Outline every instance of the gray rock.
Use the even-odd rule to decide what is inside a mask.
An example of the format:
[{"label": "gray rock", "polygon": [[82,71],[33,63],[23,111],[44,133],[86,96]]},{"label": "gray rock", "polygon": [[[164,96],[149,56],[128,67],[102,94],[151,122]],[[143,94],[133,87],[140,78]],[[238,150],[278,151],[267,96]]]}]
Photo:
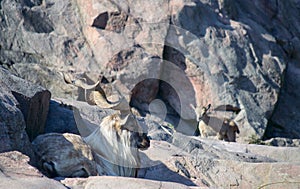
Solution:
[{"label": "gray rock", "polygon": [[60,183],[43,176],[36,168],[32,167],[29,163],[29,158],[19,152],[15,151],[3,153],[0,154],[0,188],[5,188],[9,187],[17,189],[28,188],[33,189],[37,189],[41,188],[50,189],[55,188],[59,189],[63,189],[67,188]]},{"label": "gray rock", "polygon": [[70,133],[79,134],[74,117],[72,105],[65,104],[61,101],[56,100],[52,99],[50,102],[48,116],[47,114],[47,119],[44,131],[46,133]]},{"label": "gray rock", "polygon": [[[241,129],[240,140],[252,133],[263,137],[269,119],[277,101],[281,84],[281,79],[286,65],[284,59],[287,57],[280,46],[276,44],[273,34],[263,27],[267,23],[260,23],[254,22],[241,11],[238,9],[238,15],[246,16],[245,20],[247,25],[243,25],[240,18],[236,21],[227,19],[228,22],[224,22],[216,10],[219,4],[209,4],[203,1],[199,2],[182,4],[182,6],[178,6],[177,13],[172,20],[177,27],[170,28],[166,42],[174,48],[179,49],[186,57],[186,72],[193,86],[196,104],[202,106],[210,103],[215,107],[224,104],[231,104],[243,108],[236,119]],[[250,2],[247,7],[240,6],[248,10],[259,9]],[[271,49],[277,55],[269,54],[263,49]],[[260,31],[269,34],[265,36],[260,35]],[[179,33],[183,36],[179,39],[175,33]],[[189,106],[184,104],[184,108]],[[179,74],[175,73],[174,77]],[[267,22],[266,18],[263,22]],[[250,77],[249,73],[253,73]],[[200,25],[196,23],[203,23]]]},{"label": "gray rock", "polygon": [[0,25],[1,34],[0,43],[0,62],[22,78],[41,85],[50,90],[55,97],[77,98],[78,89],[66,85],[58,73],[62,71],[72,71],[79,73],[93,72],[120,81],[133,92],[132,105],[145,111],[158,94],[168,106],[172,107],[183,120],[180,125],[195,119],[195,115],[189,105],[206,105],[210,103],[215,107],[220,105],[229,104],[240,107],[242,111],[236,116],[232,116],[240,127],[241,133],[238,141],[242,142],[252,135],[265,138],[278,137],[299,138],[297,100],[300,94],[295,87],[299,82],[297,61],[299,63],[299,5],[297,1],[265,2],[256,0],[249,2],[227,0],[199,1],[159,1],[142,3],[135,1],[94,1],[87,5],[83,0],[76,2],[69,0],[59,3],[52,1],[11,1],[5,0],[1,2]]},{"label": "gray rock", "polygon": [[85,39],[81,31],[79,16],[76,4],[71,1],[66,1],[59,3],[51,0],[46,2],[36,1],[40,3],[32,3],[26,0],[16,1],[6,1],[1,1],[1,21],[0,25],[1,33],[0,45],[1,43],[0,59],[3,64],[8,66],[17,75],[27,80],[45,87],[50,90],[54,96],[61,95],[62,97],[69,96],[74,92],[74,88],[70,88],[62,82],[59,82],[61,78],[57,73],[58,70],[70,70],[75,64],[79,67],[87,68],[89,64],[93,65],[95,62],[91,55],[93,54],[90,49],[88,43]]},{"label": "gray rock", "polygon": [[261,162],[276,162],[276,160],[274,159],[259,155],[260,154],[252,154],[245,151],[238,151],[234,153],[231,152],[233,151],[229,151],[225,148],[226,144],[225,142],[223,145],[221,141],[209,140],[207,141],[201,138],[202,139],[196,138],[198,137],[190,138],[189,138],[179,133],[175,133],[173,137],[173,144],[178,147],[190,153],[196,158],[201,158],[201,157],[203,153],[205,158],[209,157],[213,159],[223,159],[235,161],[250,162],[256,163]]},{"label": "gray rock", "polygon": [[107,176],[103,176],[99,177],[92,177],[85,179],[73,179],[69,178],[62,181],[63,184],[68,187],[72,189],[80,189],[87,188],[91,189],[102,188],[126,189],[136,189],[140,188],[151,189],[167,189],[171,188],[186,189],[196,189],[199,187],[189,187],[181,184],[168,182],[162,182],[149,180],[134,178],[119,177]]},{"label": "gray rock", "polygon": [[300,141],[299,139],[295,139],[283,138],[275,137],[277,138],[268,139],[270,140],[263,141],[264,144],[272,146],[289,147],[300,147]]},{"label": "gray rock", "polygon": [[27,81],[10,74],[10,72],[0,67],[0,79],[9,87],[19,104],[19,107],[23,114],[26,124],[26,131],[31,141],[39,134],[43,133],[48,112],[50,96],[51,96],[50,92],[42,87],[33,84]]},{"label": "gray rock", "polygon": [[[285,187],[292,188],[298,186],[299,174],[299,154],[300,152],[298,148],[276,147],[262,145],[244,144],[234,143],[208,139],[204,139],[197,137],[189,137],[176,133],[173,137],[173,141],[178,141],[174,143],[177,147],[171,144],[166,144],[162,141],[152,141],[153,146],[145,152],[150,160],[156,160],[156,164],[147,164],[145,172],[145,178],[150,178],[155,180],[164,179],[172,181],[172,176],[159,176],[168,173],[171,175],[176,173],[184,178],[189,180],[199,186],[206,186],[210,188],[228,188],[232,187],[241,188],[256,188],[269,185],[273,188],[278,186],[278,188]],[[187,146],[192,143],[199,144],[194,146],[193,150]],[[181,180],[182,183],[187,180]],[[141,162],[147,163],[146,160]]]},{"label": "gray rock", "polygon": [[[204,186],[199,179],[196,178],[196,173],[194,168],[189,166],[190,165],[188,161],[191,156],[183,150],[171,144],[164,141],[158,141],[152,140],[151,143],[150,148],[142,153],[143,154],[141,157],[142,167],[139,171],[138,177],[148,179],[160,181],[165,181],[179,183],[184,184],[190,186]],[[186,162],[183,160],[187,160]]]},{"label": "gray rock", "polygon": [[116,111],[109,109],[102,109],[96,106],[92,106],[85,102],[68,99],[57,98],[52,100],[50,103],[50,110],[47,119],[47,123],[45,129],[45,133],[49,133],[53,132],[60,133],[70,133],[79,134],[83,137],[87,136],[93,132],[95,128],[99,126],[105,116],[116,113]]},{"label": "gray rock", "polygon": [[174,128],[171,128],[171,125],[166,122],[162,121],[160,118],[156,118],[155,120],[155,116],[148,116],[144,119],[143,124],[145,124],[147,126],[148,130],[148,136],[153,140],[161,140],[171,142],[172,140],[172,136],[174,132]]},{"label": "gray rock", "polygon": [[299,60],[293,59],[289,64],[287,68],[282,89],[281,90],[281,94],[278,103],[274,112],[269,122],[268,129],[267,127],[265,139],[276,137],[283,137],[293,139],[299,139],[300,133],[299,127],[298,125],[300,121],[299,106],[300,108],[299,95],[299,88],[300,80],[299,78],[300,74],[300,70],[298,64]]},{"label": "gray rock", "polygon": [[1,79],[0,84],[0,127],[1,125],[0,133],[1,139],[0,148],[0,152],[4,152],[8,151],[17,150],[27,155],[32,158],[34,158],[34,156],[28,136],[25,130],[26,126],[23,115],[19,108],[19,104],[15,98],[12,94],[10,89]]}]

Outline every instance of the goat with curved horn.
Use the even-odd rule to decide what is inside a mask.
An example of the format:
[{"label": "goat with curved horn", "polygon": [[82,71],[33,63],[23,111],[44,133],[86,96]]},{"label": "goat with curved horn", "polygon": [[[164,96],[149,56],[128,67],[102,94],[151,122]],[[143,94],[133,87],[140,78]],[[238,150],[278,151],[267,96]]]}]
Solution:
[{"label": "goat with curved horn", "polygon": [[81,79],[75,79],[71,74],[67,73],[63,73],[64,80],[67,84],[71,84],[77,87],[79,87],[85,90],[85,98],[88,104],[92,105],[96,105],[100,107],[101,108],[112,109],[116,110],[125,111],[125,112],[130,110],[129,101],[123,96],[116,102],[112,102],[108,100],[104,91],[101,87],[100,85],[100,81],[97,81],[94,85],[90,85],[86,83]]},{"label": "goat with curved horn", "polygon": [[141,163],[140,162],[139,150],[143,150],[147,149],[150,145],[150,141],[146,134],[142,129],[135,118],[132,114],[128,114],[125,118],[121,118],[119,114],[114,114],[104,118],[98,128],[92,133],[88,136],[84,138],[84,141],[89,144],[95,153],[95,157],[97,164],[97,170],[100,175],[112,175],[132,177],[136,176]]},{"label": "goat with curved horn", "polygon": [[[146,150],[150,145],[150,141],[136,117],[132,114],[130,104],[129,106],[130,95],[122,95],[118,90],[118,92],[122,97],[118,102],[110,102],[107,98],[99,82],[93,85],[88,85],[81,80],[76,80],[69,74],[64,74],[64,79],[66,83],[75,85],[75,86],[80,87],[86,90],[87,98],[88,103],[96,105],[102,108],[111,108],[120,112],[104,117],[99,125],[92,131],[86,132],[83,138],[86,143],[90,146],[94,153],[94,157],[97,164],[97,171],[99,175],[110,175],[127,176],[132,177],[137,175],[137,172],[140,166],[139,150]],[[86,124],[81,117],[79,112],[75,107],[74,112],[78,120],[77,125],[84,128]],[[123,92],[130,94],[121,83],[115,82],[115,87]]]},{"label": "goat with curved horn", "polygon": [[232,120],[225,118],[222,119],[220,118],[208,115],[207,113],[211,106],[211,104],[210,104],[206,107],[194,107],[192,104],[191,106],[194,110],[196,114],[198,125],[199,130],[202,137],[215,136],[220,140],[223,140],[231,142],[236,142],[236,133],[240,133],[239,129],[236,123]]}]

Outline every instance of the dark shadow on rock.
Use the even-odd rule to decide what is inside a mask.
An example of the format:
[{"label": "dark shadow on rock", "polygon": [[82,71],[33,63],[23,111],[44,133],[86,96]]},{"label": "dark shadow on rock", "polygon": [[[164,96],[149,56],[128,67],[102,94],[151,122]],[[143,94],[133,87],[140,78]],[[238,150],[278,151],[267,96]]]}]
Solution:
[{"label": "dark shadow on rock", "polygon": [[299,87],[300,81],[299,77],[294,75],[300,75],[300,70],[298,66],[297,68],[296,62],[291,62],[287,69],[286,74],[284,78],[283,86],[281,89],[278,101],[274,111],[268,123],[268,126],[265,132],[263,140],[269,139],[275,137],[282,137],[292,139],[300,139],[300,122],[299,111],[300,103],[299,99],[300,97],[299,93],[300,93]]},{"label": "dark shadow on rock", "polygon": [[165,45],[163,51],[163,60],[165,60],[169,61],[169,62],[174,64],[183,70],[186,70],[187,67],[186,62],[186,58],[183,53],[176,49],[176,48],[169,46]]},{"label": "dark shadow on rock", "polygon": [[236,83],[237,87],[241,90],[247,91],[251,93],[253,93],[257,92],[256,86],[253,83],[249,78],[245,76],[240,76],[242,77],[236,78]]},{"label": "dark shadow on rock", "polygon": [[26,30],[31,32],[42,33],[49,33],[53,31],[54,31],[54,26],[52,22],[47,16],[46,14],[41,11],[37,11],[29,10],[24,9],[23,11],[24,21],[23,25]]},{"label": "dark shadow on rock", "polygon": [[[179,168],[177,173],[168,168],[163,162],[150,160],[146,155],[141,153],[141,160],[147,162],[148,166],[144,166],[143,168],[139,169],[138,176],[138,178],[150,179],[151,180],[160,181],[173,182],[183,184],[189,186],[197,186],[194,182],[187,177],[188,175],[189,175],[188,170],[186,170],[183,166],[183,169]],[[179,172],[182,172],[185,176],[179,174],[178,172]],[[176,166],[176,161],[174,167]]]},{"label": "dark shadow on rock", "polygon": [[44,132],[47,133],[70,133],[79,134],[74,117],[73,111],[71,106],[51,100],[50,102],[48,115]]},{"label": "dark shadow on rock", "polygon": [[206,33],[206,28],[212,26],[217,28],[222,27],[232,30],[231,26],[219,21],[220,20],[220,16],[212,9],[212,7],[206,4],[202,3],[198,1],[194,3],[197,5],[193,6],[185,5],[180,12],[177,18],[180,26],[181,27],[199,37],[203,37]]},{"label": "dark shadow on rock", "polygon": [[103,12],[105,13],[100,13],[94,20],[93,25],[92,23],[92,27],[95,27],[103,30],[103,28],[104,30],[107,24],[108,18],[108,12]]},{"label": "dark shadow on rock", "polygon": [[128,20],[128,15],[127,13],[120,11],[122,12],[116,11],[118,12],[105,12],[101,13],[95,18],[93,22],[92,27],[95,27],[99,29],[111,31],[118,33],[123,32]]}]

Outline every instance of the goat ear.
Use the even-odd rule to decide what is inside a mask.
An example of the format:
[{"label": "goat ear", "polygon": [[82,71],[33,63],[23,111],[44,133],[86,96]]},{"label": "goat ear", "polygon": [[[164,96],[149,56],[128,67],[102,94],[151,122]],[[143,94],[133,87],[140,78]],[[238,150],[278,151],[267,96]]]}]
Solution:
[{"label": "goat ear", "polygon": [[136,120],[133,115],[129,114],[125,117],[126,118],[121,119],[120,123],[121,127],[122,128],[126,129],[130,131],[136,131],[137,133],[136,129],[138,129],[138,128]]}]

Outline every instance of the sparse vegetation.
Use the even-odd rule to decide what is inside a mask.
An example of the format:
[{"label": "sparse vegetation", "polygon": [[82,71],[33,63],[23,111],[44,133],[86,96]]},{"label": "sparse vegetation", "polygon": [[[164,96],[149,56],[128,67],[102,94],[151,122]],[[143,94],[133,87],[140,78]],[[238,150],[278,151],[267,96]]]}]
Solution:
[{"label": "sparse vegetation", "polygon": [[254,134],[252,135],[246,140],[248,143],[249,144],[255,144],[262,145],[266,145],[264,141],[257,136],[257,135]]},{"label": "sparse vegetation", "polygon": [[172,123],[167,123],[166,125],[168,128],[175,129],[174,125],[170,124]]}]

